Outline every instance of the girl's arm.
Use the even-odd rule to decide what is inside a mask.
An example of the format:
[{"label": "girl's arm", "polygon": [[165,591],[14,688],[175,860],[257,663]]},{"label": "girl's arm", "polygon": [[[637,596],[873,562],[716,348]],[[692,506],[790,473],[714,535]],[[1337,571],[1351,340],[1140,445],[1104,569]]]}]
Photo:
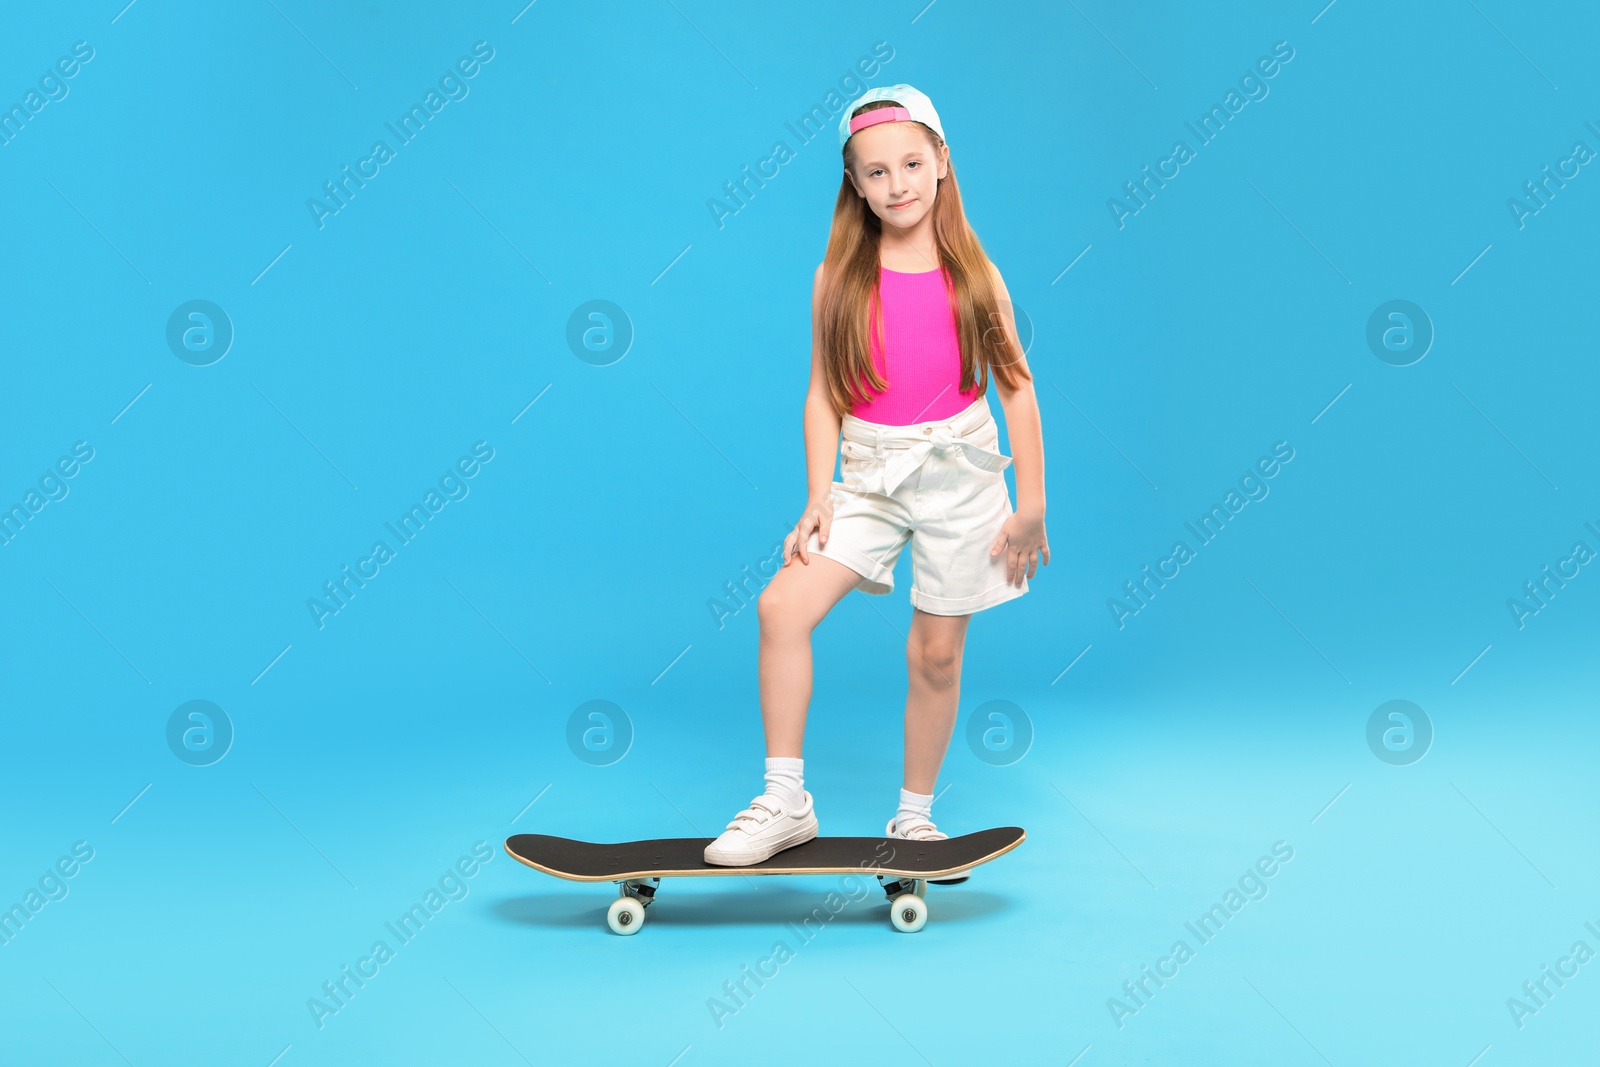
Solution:
[{"label": "girl's arm", "polygon": [[823,267],[820,263],[814,275],[812,303],[812,344],[810,382],[804,406],[803,425],[805,444],[808,500],[813,501],[830,499],[834,472],[840,441],[842,419],[834,409],[823,368],[820,317],[823,281]]},{"label": "girl's arm", "polygon": [[823,367],[820,322],[823,270],[820,264],[814,277],[812,304],[813,337],[810,382],[804,404],[803,426],[806,460],[807,499],[803,514],[784,542],[782,565],[786,567],[797,557],[803,565],[809,565],[808,539],[813,529],[817,532],[820,546],[827,543],[833,513],[832,478],[840,441],[842,418],[833,408]]},{"label": "girl's arm", "polygon": [[[1018,514],[1042,519],[1045,512],[1044,473],[1044,456],[1041,421],[1033,380],[1023,381],[1019,388],[1009,389],[990,372],[1004,413],[1015,473]],[[1020,346],[1011,300],[998,268],[991,262],[990,268],[1004,326]],[[1025,371],[1029,371],[1025,357],[1018,355],[1018,366]]]}]

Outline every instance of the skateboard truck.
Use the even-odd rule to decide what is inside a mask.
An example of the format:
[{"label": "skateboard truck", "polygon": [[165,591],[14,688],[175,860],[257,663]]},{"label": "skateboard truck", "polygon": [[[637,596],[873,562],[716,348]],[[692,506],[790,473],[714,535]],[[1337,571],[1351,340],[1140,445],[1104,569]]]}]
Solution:
[{"label": "skateboard truck", "polygon": [[648,881],[640,879],[623,880],[616,883],[620,888],[620,895],[636,897],[642,905],[646,907],[653,901],[656,890],[660,883],[660,877],[651,877]]},{"label": "skateboard truck", "polygon": [[923,897],[926,880],[901,877],[895,877],[890,880],[885,880],[887,876],[879,875],[877,878],[887,897],[891,902],[902,893],[913,892]]}]

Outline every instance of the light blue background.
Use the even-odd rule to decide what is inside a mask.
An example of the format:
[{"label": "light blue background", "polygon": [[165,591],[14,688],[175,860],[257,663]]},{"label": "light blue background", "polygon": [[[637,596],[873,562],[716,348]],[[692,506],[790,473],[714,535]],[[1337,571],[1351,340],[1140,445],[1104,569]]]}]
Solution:
[{"label": "light blue background", "polygon": [[[1593,307],[1598,178],[1587,165],[1519,228],[1507,202],[1600,126],[1590,7],[1472,2],[1198,5],[893,3],[345,4],[109,2],[15,8],[0,19],[0,103],[11,106],[81,39],[95,55],[0,151],[8,252],[1,263],[0,502],[9,509],[79,440],[95,455],[0,551],[4,627],[1,905],[17,902],[79,840],[95,853],[0,951],[5,1060],[24,1064],[807,1063],[826,1055],[954,1065],[1016,1055],[1056,1064],[1539,1064],[1594,1061],[1600,962],[1590,962],[1519,1029],[1506,1003],[1600,924],[1594,700],[1597,578],[1585,567],[1520,629],[1506,603],[1600,524]],[[805,502],[800,412],[808,368],[810,277],[823,252],[840,170],[833,132],[802,146],[788,129],[879,43],[893,54],[865,84],[912,83],[939,106],[971,221],[1032,327],[1053,558],[1024,598],[975,619],[935,818],[949,833],[1023,824],[1028,842],[957,888],[932,888],[927,929],[898,936],[875,889],[803,944],[791,930],[841,879],[669,882],[638,937],[604,930],[610,886],[558,882],[502,853],[507,834],[541,832],[599,839],[712,835],[762,784],[754,604],[717,622],[710,603],[769,557]],[[819,628],[806,773],[826,834],[879,833],[899,788],[909,558],[887,598],[851,594]],[[481,440],[495,457],[320,630],[306,603]],[[1121,1028],[1106,1005],[1279,840],[1294,859]],[[306,206],[480,40],[494,59],[323,228]],[[1124,627],[1106,605],[1281,440],[1295,458]],[[495,858],[319,1030],[307,1005],[480,840]],[[1121,229],[1107,205],[1282,40],[1295,56]],[[200,368],[177,359],[164,337],[175,308],[199,298],[223,307],[237,334],[224,359]],[[1394,298],[1420,305],[1437,335],[1419,363],[1392,367],[1366,345],[1368,316]],[[1396,767],[1367,748],[1367,717],[1392,698],[1416,702],[1436,733],[1424,759]],[[173,709],[198,698],[223,708],[236,735],[220,762],[187,766],[165,741]],[[593,767],[567,747],[567,719],[590,699],[621,706],[633,738],[622,759]],[[591,299],[618,304],[635,334],[626,355],[599,367],[567,346],[568,318]],[[1017,704],[1035,735],[1025,756],[996,767],[966,745],[969,718],[995,699]],[[782,938],[796,956],[719,1028],[707,1003]],[[719,228],[707,203],[780,140],[796,155]]]}]

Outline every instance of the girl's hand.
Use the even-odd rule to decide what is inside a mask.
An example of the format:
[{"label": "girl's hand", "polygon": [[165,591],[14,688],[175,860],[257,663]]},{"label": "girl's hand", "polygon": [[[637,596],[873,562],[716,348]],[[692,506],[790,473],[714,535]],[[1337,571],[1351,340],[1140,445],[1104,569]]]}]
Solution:
[{"label": "girl's hand", "polygon": [[1007,554],[1007,583],[1021,586],[1023,578],[1032,578],[1036,572],[1040,554],[1045,565],[1049,564],[1050,558],[1043,513],[1016,512],[1006,520],[998,537],[991,549],[991,557],[997,556],[1003,549]]},{"label": "girl's hand", "polygon": [[797,555],[803,564],[809,565],[809,554],[805,548],[813,529],[819,531],[819,540],[822,545],[826,545],[833,516],[834,505],[830,487],[828,494],[809,500],[793,531],[786,537],[783,547],[783,566],[787,566]]}]

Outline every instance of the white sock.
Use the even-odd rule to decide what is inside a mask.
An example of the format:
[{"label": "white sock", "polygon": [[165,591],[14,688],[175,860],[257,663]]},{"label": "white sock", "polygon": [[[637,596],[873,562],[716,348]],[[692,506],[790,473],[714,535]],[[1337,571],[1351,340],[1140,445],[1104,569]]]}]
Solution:
[{"label": "white sock", "polygon": [[917,818],[931,822],[931,808],[933,801],[933,794],[919,794],[902,788],[900,792],[900,803],[896,818],[897,823],[902,825]]},{"label": "white sock", "polygon": [[768,757],[765,761],[766,792],[778,797],[787,806],[799,807],[804,803],[803,788],[803,759],[799,757]]}]

